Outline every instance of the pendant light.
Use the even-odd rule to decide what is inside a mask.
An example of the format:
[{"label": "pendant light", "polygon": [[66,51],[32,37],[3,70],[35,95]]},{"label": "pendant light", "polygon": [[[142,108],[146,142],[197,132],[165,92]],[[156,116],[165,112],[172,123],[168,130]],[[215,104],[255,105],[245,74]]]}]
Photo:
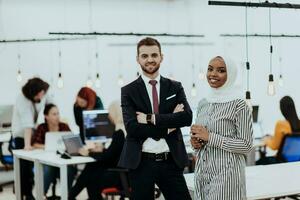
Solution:
[{"label": "pendant light", "polygon": [[17,82],[21,82],[23,78],[22,79],[21,68],[21,60],[20,62],[21,58],[21,56],[22,55],[18,54],[18,69],[16,78]]},{"label": "pendant light", "polygon": [[250,88],[250,70],[249,53],[248,36],[248,9],[249,8],[245,7],[245,27],[246,35],[245,39],[246,51],[246,62],[247,78],[247,83],[246,98],[246,102],[250,109],[252,109],[251,97]]},{"label": "pendant light", "polygon": [[57,82],[57,86],[60,90],[61,89],[64,87],[64,82],[61,71],[62,66],[61,65],[61,57],[62,55],[60,50],[59,52],[59,70]]},{"label": "pendant light", "polygon": [[280,72],[279,76],[278,83],[280,87],[283,87],[284,83],[282,72],[282,59],[283,58],[279,57],[279,62]]},{"label": "pendant light", "polygon": [[119,87],[122,87],[124,84],[124,82],[122,74],[119,74],[118,79],[118,83]]},{"label": "pendant light", "polygon": [[[100,79],[100,75],[98,71],[96,74],[95,86],[96,88],[100,88],[101,84]],[[98,67],[99,68],[98,56],[98,52],[97,51],[95,55],[96,59],[96,63],[97,67],[96,67],[98,70],[99,71]]]},{"label": "pendant light", "polygon": [[193,81],[191,91],[191,95],[194,99],[197,95],[197,90],[194,78],[194,63],[192,66],[192,73]]},{"label": "pendant light", "polygon": [[92,88],[93,85],[93,81],[90,75],[89,75],[86,82],[86,86],[90,88]]},{"label": "pendant light", "polygon": [[270,49],[270,72],[268,78],[268,85],[267,92],[269,96],[274,96],[276,91],[275,90],[274,75],[273,77],[272,70],[272,64],[273,48],[272,44],[271,27],[271,10],[269,7],[269,33]]}]

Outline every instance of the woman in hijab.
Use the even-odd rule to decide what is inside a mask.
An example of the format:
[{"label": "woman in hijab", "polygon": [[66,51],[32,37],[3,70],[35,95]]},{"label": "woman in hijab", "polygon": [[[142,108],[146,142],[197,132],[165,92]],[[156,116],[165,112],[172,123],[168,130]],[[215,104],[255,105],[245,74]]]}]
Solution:
[{"label": "woman in hijab", "polygon": [[98,97],[95,91],[90,88],[86,87],[84,87],[80,89],[77,95],[73,110],[74,110],[75,121],[78,126],[79,126],[80,131],[80,135],[82,142],[83,140],[84,143],[85,139],[83,131],[83,118],[82,114],[83,110],[103,110],[103,104],[100,98],[101,97]]},{"label": "woman in hijab", "polygon": [[247,153],[251,151],[252,145],[252,121],[250,109],[244,100],[240,96],[240,90],[235,85],[237,74],[237,68],[231,60],[223,57],[218,56],[209,61],[208,69],[206,74],[210,92],[208,98],[201,100],[198,106],[196,123],[191,128],[191,143],[196,152],[197,158],[195,169],[195,199],[200,200],[209,200],[213,199],[224,200],[242,200],[246,199],[246,190],[245,175],[246,157]]}]

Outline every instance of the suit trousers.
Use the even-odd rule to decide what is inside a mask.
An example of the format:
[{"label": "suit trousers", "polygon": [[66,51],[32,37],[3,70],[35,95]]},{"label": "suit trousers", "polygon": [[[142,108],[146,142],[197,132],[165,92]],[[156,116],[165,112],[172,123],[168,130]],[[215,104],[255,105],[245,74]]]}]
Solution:
[{"label": "suit trousers", "polygon": [[171,156],[168,156],[168,159],[163,161],[155,161],[154,159],[144,156],[143,155],[141,161],[137,169],[131,170],[129,171],[129,175],[130,185],[132,189],[131,200],[154,200],[154,190],[155,184],[158,186],[166,200],[191,200],[191,199],[183,174],[183,169],[178,167],[175,163]]}]

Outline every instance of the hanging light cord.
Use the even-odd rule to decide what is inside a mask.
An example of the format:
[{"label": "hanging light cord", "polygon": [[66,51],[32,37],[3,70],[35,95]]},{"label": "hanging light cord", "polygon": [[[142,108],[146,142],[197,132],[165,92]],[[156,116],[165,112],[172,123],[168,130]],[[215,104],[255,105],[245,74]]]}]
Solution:
[{"label": "hanging light cord", "polygon": [[20,71],[21,60],[20,62],[21,58],[21,56],[19,52],[18,57],[18,63],[19,67],[18,65],[19,71]]},{"label": "hanging light cord", "polygon": [[61,50],[59,50],[59,73],[61,73],[61,67],[62,69],[61,62]]},{"label": "hanging light cord", "polygon": [[249,49],[248,42],[248,9],[249,8],[245,7],[245,24],[246,38],[245,43],[246,41],[246,61],[247,77],[247,91],[249,91],[249,86],[250,84],[249,85],[250,76],[249,78],[250,74],[249,72],[250,70],[249,55],[248,47]]},{"label": "hanging light cord", "polygon": [[270,74],[272,74],[272,60],[273,48],[272,41],[272,37],[271,32],[272,34],[271,18],[271,10],[269,7],[269,34],[270,50]]}]

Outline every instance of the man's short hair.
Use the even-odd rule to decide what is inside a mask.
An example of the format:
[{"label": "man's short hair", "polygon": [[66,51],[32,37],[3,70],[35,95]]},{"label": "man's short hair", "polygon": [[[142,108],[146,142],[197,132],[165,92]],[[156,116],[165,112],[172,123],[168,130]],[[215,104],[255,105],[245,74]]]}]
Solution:
[{"label": "man's short hair", "polygon": [[137,47],[137,55],[139,55],[139,48],[142,46],[158,46],[160,54],[161,54],[161,46],[159,42],[157,42],[159,41],[155,39],[150,37],[147,37],[143,39],[138,42]]}]

